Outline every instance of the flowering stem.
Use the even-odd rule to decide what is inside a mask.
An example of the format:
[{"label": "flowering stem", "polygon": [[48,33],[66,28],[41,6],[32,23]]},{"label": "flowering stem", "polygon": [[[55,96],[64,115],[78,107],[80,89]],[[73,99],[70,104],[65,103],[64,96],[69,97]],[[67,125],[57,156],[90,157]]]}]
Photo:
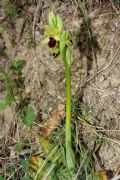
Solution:
[{"label": "flowering stem", "polygon": [[61,18],[57,15],[57,16],[51,11],[48,16],[48,25],[46,25],[44,26],[45,32],[43,33],[47,36],[44,42],[45,44],[46,42],[48,46],[52,53],[60,53],[60,55],[63,61],[64,61],[66,74],[66,119],[65,136],[65,140],[66,158],[66,162],[68,169],[71,175],[71,170],[74,170],[75,166],[75,159],[72,147],[71,136],[71,56],[70,39],[69,32],[63,30],[63,22]]},{"label": "flowering stem", "polygon": [[71,119],[71,75],[70,77],[71,72],[70,67],[66,66],[66,129],[65,127],[66,135],[66,152],[67,150],[68,144],[67,146],[68,142],[71,144],[71,129],[70,125]]},{"label": "flowering stem", "polygon": [[65,54],[67,54],[68,52],[69,55],[64,56],[65,71],[66,75],[66,118],[65,135],[66,151],[66,160],[67,166],[70,172],[71,175],[71,170],[74,170],[75,164],[75,159],[72,147],[71,134],[71,62],[70,64],[71,60],[71,50],[67,48],[69,48],[68,46],[65,50]]}]

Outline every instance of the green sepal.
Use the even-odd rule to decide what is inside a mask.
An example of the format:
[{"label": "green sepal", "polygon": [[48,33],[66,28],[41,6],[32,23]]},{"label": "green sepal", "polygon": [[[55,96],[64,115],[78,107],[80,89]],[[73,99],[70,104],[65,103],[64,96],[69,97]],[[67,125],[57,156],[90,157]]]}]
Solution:
[{"label": "green sepal", "polygon": [[49,39],[49,37],[46,37],[42,42],[42,44],[47,45],[48,45]]},{"label": "green sepal", "polygon": [[63,26],[63,20],[59,17],[61,16],[57,15],[57,25],[59,32],[62,32]]},{"label": "green sepal", "polygon": [[45,31],[50,31],[50,29],[51,29],[49,25],[44,25],[43,28]]},{"label": "green sepal", "polygon": [[49,26],[52,27],[56,28],[57,24],[57,19],[54,13],[52,12],[54,11],[50,11],[48,17]]},{"label": "green sepal", "polygon": [[[48,28],[47,24],[44,28],[45,30],[44,35],[48,37],[54,37],[55,39],[55,36],[59,37],[59,30],[56,28],[52,28],[49,26]],[[57,39],[56,38],[56,40],[57,40]]]},{"label": "green sepal", "polygon": [[60,35],[55,35],[54,37],[56,41],[60,41]]}]

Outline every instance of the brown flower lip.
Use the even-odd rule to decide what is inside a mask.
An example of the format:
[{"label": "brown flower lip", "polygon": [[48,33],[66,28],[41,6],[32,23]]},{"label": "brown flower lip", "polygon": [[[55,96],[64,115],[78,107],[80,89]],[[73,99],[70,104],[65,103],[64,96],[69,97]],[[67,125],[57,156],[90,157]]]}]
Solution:
[{"label": "brown flower lip", "polygon": [[57,42],[53,37],[49,37],[49,41],[48,44],[49,48],[55,48],[57,43]]}]

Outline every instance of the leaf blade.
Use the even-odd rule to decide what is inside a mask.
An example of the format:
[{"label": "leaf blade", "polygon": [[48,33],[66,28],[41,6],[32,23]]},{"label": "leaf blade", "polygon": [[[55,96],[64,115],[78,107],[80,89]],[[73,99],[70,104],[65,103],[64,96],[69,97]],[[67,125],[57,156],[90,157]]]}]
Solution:
[{"label": "leaf blade", "polygon": [[35,113],[32,107],[28,106],[23,108],[21,116],[24,124],[27,126],[30,126],[33,122],[35,119]]}]

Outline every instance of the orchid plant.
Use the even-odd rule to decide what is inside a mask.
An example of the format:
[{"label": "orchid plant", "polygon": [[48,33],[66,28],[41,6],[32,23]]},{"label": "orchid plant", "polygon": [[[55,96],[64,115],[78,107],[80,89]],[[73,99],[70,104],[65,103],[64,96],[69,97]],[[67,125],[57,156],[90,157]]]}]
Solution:
[{"label": "orchid plant", "polygon": [[66,163],[69,171],[70,170],[74,170],[75,166],[75,159],[72,146],[71,135],[71,56],[72,56],[71,52],[71,48],[70,33],[67,31],[63,29],[63,20],[58,16],[60,15],[56,15],[51,11],[48,16],[48,24],[44,26],[44,34],[46,37],[43,42],[43,43],[47,45],[50,51],[50,52],[60,54],[60,56],[63,61],[65,66],[66,80],[66,117],[65,136],[65,151]]}]

